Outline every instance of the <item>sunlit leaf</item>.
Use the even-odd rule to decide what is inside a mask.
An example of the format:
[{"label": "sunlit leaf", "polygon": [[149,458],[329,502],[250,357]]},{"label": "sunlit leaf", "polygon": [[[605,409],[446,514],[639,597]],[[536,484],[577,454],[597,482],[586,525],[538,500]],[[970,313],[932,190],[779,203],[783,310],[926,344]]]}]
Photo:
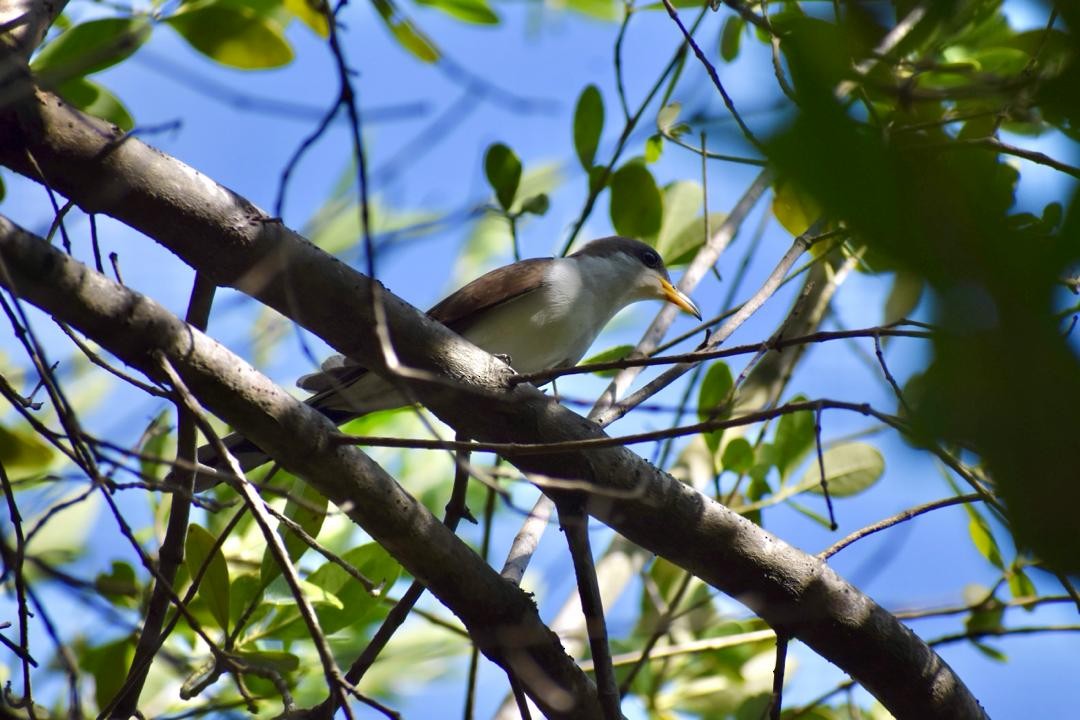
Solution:
[{"label": "sunlit leaf", "polygon": [[348,551],[341,557],[369,580],[377,584],[380,588],[373,594],[338,565],[328,562],[309,575],[308,582],[323,589],[341,599],[344,607],[339,609],[325,608],[320,610],[319,619],[325,632],[332,633],[349,625],[363,623],[368,614],[378,605],[379,600],[396,580],[402,568],[382,547],[375,543],[369,543]]},{"label": "sunlit leaf", "polygon": [[[627,344],[615,346],[602,351],[584,360],[582,364],[600,363],[615,362],[623,359],[632,352],[635,346]],[[593,373],[601,377],[614,377],[620,370],[601,370]]]},{"label": "sunlit leaf", "polygon": [[325,0],[283,0],[284,7],[320,37],[325,38],[329,37],[329,30],[326,13],[319,7]]},{"label": "sunlit leaf", "polygon": [[604,21],[616,21],[622,18],[624,4],[618,0],[566,0],[566,8],[570,10],[592,18]]},{"label": "sunlit leaf", "polygon": [[574,146],[580,162],[585,170],[592,168],[604,123],[604,109],[602,97],[598,88],[590,84],[582,92],[578,99],[575,110],[573,130]]},{"label": "sunlit leaf", "polygon": [[[815,424],[814,413],[808,410],[783,414],[777,424],[777,428],[770,452],[765,453],[778,469],[782,477],[786,478],[808,452],[815,446]],[[797,395],[789,401],[794,403],[807,401],[805,396]]]},{"label": "sunlit leaf", "polygon": [[[731,392],[734,382],[733,377],[727,364],[719,361],[710,365],[700,386],[698,401],[698,416],[700,421],[721,420],[730,415],[730,408]],[[704,434],[706,443],[711,453],[716,454],[723,431],[715,430]]]},{"label": "sunlit leaf", "polygon": [[483,25],[495,25],[499,23],[499,17],[485,0],[416,0],[420,4],[435,8],[450,16],[468,23]]},{"label": "sunlit leaf", "polygon": [[[824,451],[823,458],[829,494],[834,497],[848,497],[862,492],[877,482],[884,472],[884,458],[876,448],[868,444],[859,442],[850,442],[834,446]],[[818,463],[810,463],[799,485],[808,487],[815,492],[823,492],[820,482],[821,476]]]},{"label": "sunlit leaf", "polygon": [[41,50],[30,65],[46,84],[94,73],[119,63],[134,53],[150,36],[153,24],[145,17],[127,18],[105,18],[78,24],[63,32]]},{"label": "sunlit leaf", "polygon": [[645,239],[654,246],[665,260],[670,265],[675,254],[673,244],[680,231],[692,222],[699,213],[704,199],[703,189],[699,182],[689,180],[681,180],[669,184],[663,188],[663,214],[661,226],[655,237]]},{"label": "sunlit leaf", "polygon": [[821,209],[817,202],[806,193],[787,180],[779,179],[774,184],[772,210],[775,217],[786,230],[794,236],[802,235],[821,215]]},{"label": "sunlit leaf", "polygon": [[647,163],[654,163],[660,158],[663,151],[663,136],[657,133],[646,139],[644,154],[645,159]]},{"label": "sunlit leaf", "polygon": [[746,473],[751,467],[754,460],[754,451],[748,440],[742,437],[738,437],[730,440],[725,446],[721,456],[721,467],[725,470],[737,473]]},{"label": "sunlit leaf", "polygon": [[172,27],[194,48],[208,57],[224,65],[244,69],[263,69],[283,66],[293,60],[293,52],[280,25],[274,20],[246,6],[208,2],[181,5],[177,12],[164,20]]},{"label": "sunlit leaf", "polygon": [[664,106],[658,113],[656,123],[658,131],[663,135],[677,137],[689,131],[689,127],[683,123],[676,123],[681,112],[681,103],[677,102],[673,102]]},{"label": "sunlit leaf", "polygon": [[24,526],[34,528],[40,520],[47,519],[44,525],[37,530],[27,544],[26,553],[49,563],[67,562],[83,554],[94,547],[86,541],[95,528],[102,501],[99,492],[80,498],[83,494],[81,487],[58,499],[53,508],[67,505],[56,512],[51,508],[40,515],[30,518],[24,518]]},{"label": "sunlit leaf", "polygon": [[123,130],[131,130],[134,126],[134,119],[120,100],[114,95],[99,84],[81,77],[77,77],[66,81],[56,88],[57,93],[73,106],[89,114],[113,123]]},{"label": "sunlit leaf", "polygon": [[969,521],[968,530],[973,543],[981,555],[992,564],[1000,569],[1004,569],[1004,565],[997,542],[992,533],[986,520],[979,514],[971,514]]},{"label": "sunlit leaf", "polygon": [[1004,653],[982,642],[975,640],[973,640],[971,644],[985,656],[997,662],[1004,663],[1008,662],[1008,656]]},{"label": "sunlit leaf", "polygon": [[229,573],[226,560],[220,548],[215,548],[216,538],[201,526],[194,524],[189,526],[185,548],[185,560],[190,576],[194,579],[202,566],[206,566],[197,594],[206,604],[218,626],[224,631],[228,632],[230,606],[229,591]]},{"label": "sunlit leaf", "polygon": [[[1007,574],[1009,589],[1014,599],[1033,598],[1037,597],[1037,590],[1034,584],[1023,570],[1015,564]],[[1036,604],[1034,602],[1021,605],[1030,612],[1035,609]]]},{"label": "sunlit leaf", "polygon": [[0,424],[0,462],[8,472],[16,476],[29,472],[41,472],[53,459],[56,451],[37,434],[21,429],[16,429]]},{"label": "sunlit leaf", "polygon": [[[328,502],[327,498],[319,493],[312,485],[296,477],[289,492],[289,498],[282,515],[298,524],[304,532],[313,538],[317,537],[325,519]],[[308,550],[308,544],[283,523],[277,531],[283,540],[290,561],[294,563]],[[280,573],[281,569],[271,553],[265,553],[260,570],[260,577],[263,584],[267,584]]]},{"label": "sunlit leaf", "polygon": [[436,62],[441,58],[441,53],[432,41],[408,18],[401,14],[397,7],[389,0],[374,0],[375,6],[381,18],[401,46],[423,62],[432,63]]},{"label": "sunlit leaf", "polygon": [[704,215],[700,215],[685,223],[678,231],[674,233],[666,243],[665,262],[670,268],[690,263],[701,248],[707,241],[709,236],[721,226],[727,217],[726,213],[718,212],[710,212],[708,224],[706,224]]}]

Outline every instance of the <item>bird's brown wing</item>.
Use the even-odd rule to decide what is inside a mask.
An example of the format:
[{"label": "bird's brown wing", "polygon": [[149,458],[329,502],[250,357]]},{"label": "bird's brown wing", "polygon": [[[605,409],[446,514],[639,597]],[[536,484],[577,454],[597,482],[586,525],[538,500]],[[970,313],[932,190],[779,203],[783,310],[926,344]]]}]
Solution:
[{"label": "bird's brown wing", "polygon": [[547,270],[553,261],[549,257],[525,260],[493,270],[467,284],[440,302],[428,311],[429,316],[459,333],[464,332],[483,311],[511,300],[536,289],[543,284]]},{"label": "bird's brown wing", "polygon": [[[478,317],[483,311],[509,301],[538,288],[543,284],[546,272],[552,261],[549,257],[525,260],[510,266],[501,267],[487,273],[467,284],[444,299],[429,310],[428,315],[459,333],[464,332]],[[367,369],[344,357],[335,363],[325,363],[319,372],[303,376],[298,381],[298,387],[329,397],[335,392],[354,383],[367,373]],[[318,405],[319,395],[308,399]]]}]

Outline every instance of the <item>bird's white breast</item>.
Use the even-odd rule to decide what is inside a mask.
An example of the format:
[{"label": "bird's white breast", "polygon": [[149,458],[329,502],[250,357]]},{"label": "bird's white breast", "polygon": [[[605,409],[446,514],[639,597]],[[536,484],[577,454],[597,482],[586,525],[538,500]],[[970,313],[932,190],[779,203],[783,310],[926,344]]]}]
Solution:
[{"label": "bird's white breast", "polygon": [[518,372],[531,373],[561,365],[574,364],[582,358],[603,327],[622,306],[613,307],[611,300],[596,291],[603,285],[580,262],[564,258],[553,262],[541,287],[485,313],[485,317],[464,332],[466,339],[489,352],[510,356],[513,366]]}]

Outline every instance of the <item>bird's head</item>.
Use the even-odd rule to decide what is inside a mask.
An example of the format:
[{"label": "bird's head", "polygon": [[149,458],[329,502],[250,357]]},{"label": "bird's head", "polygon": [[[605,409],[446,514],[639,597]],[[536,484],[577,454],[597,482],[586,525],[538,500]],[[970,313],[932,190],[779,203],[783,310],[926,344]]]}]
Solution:
[{"label": "bird's head", "polygon": [[611,292],[618,292],[626,303],[648,299],[660,299],[671,303],[700,320],[701,314],[694,302],[672,284],[669,274],[658,252],[647,244],[638,240],[619,236],[614,236],[591,241],[570,256],[588,265],[589,270],[585,275],[594,281],[609,286]]}]

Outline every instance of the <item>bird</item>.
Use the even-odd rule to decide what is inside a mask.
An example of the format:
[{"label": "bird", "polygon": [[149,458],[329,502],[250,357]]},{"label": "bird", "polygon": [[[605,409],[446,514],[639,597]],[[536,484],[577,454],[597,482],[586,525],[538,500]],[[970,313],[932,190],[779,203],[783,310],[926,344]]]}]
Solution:
[{"label": "bird", "polygon": [[[590,241],[573,253],[564,257],[524,259],[488,272],[465,285],[431,308],[427,314],[488,353],[505,359],[519,374],[529,374],[577,364],[609,321],[623,308],[637,301],[656,299],[668,302],[701,320],[700,310],[688,296],[673,285],[660,254],[645,242],[620,235]],[[335,354],[322,363],[319,371],[302,376],[297,382],[299,388],[315,393],[304,401],[339,425],[374,411],[406,406],[411,402],[390,384],[351,359]],[[269,456],[236,432],[222,439],[245,472],[269,461]],[[198,463],[217,471],[225,467],[214,446],[206,445],[198,449]]]}]

